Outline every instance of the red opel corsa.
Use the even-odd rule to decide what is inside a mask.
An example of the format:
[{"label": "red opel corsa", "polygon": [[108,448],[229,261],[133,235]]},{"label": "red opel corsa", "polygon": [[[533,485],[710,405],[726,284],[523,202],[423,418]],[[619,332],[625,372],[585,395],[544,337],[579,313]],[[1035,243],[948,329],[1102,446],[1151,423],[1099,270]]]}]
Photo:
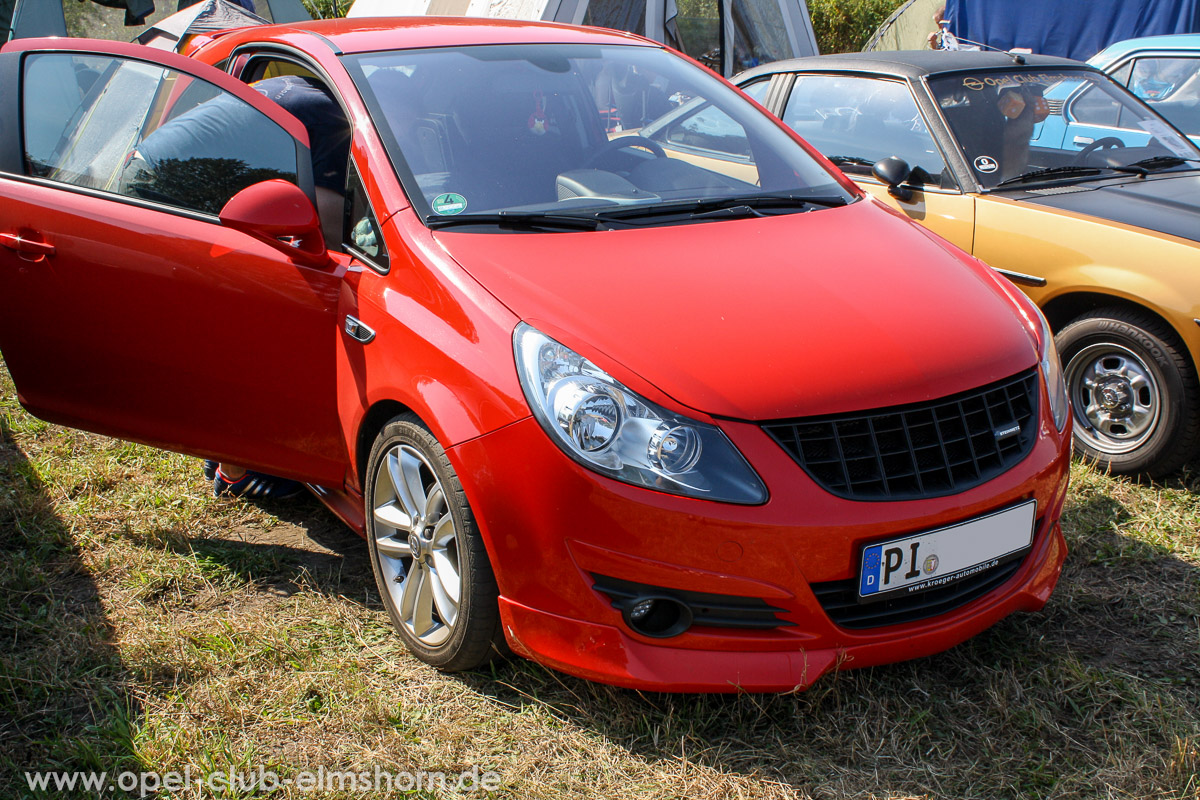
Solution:
[{"label": "red opel corsa", "polygon": [[[427,18],[251,27],[201,37],[188,57],[134,45],[82,40],[15,40],[0,55],[0,346],[26,409],[46,420],[302,480],[368,542],[382,599],[403,640],[420,659],[448,671],[475,668],[506,648],[564,672],[622,686],[675,691],[783,691],[806,687],[830,669],[880,664],[938,652],[1050,597],[1066,552],[1059,524],[1067,483],[1070,417],[1052,337],[1035,306],[979,262],[877,203],[754,103],[696,63],[634,35],[545,24]],[[336,204],[319,203],[323,140],[248,84],[286,74],[333,94],[352,137]],[[647,123],[687,103],[701,110],[647,136]]]}]

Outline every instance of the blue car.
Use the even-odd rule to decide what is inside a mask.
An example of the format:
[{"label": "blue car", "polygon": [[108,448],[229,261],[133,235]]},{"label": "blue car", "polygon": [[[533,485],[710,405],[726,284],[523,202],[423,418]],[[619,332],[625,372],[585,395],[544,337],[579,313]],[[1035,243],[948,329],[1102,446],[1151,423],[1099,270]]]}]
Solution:
[{"label": "blue car", "polygon": [[[1179,34],[1131,39],[1113,44],[1089,60],[1090,64],[1104,71],[1196,142],[1200,144],[1200,34]],[[1035,133],[1035,143],[1077,150],[1144,146],[1157,131],[1149,131],[1141,124],[1122,118],[1120,105],[1081,84],[1063,83],[1046,93],[1053,113]]]}]

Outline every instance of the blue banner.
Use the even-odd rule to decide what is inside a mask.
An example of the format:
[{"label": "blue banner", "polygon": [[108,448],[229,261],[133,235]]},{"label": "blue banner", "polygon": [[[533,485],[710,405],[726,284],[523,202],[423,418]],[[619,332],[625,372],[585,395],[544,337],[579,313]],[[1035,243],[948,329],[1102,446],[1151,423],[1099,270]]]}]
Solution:
[{"label": "blue banner", "polygon": [[947,0],[946,17],[955,36],[1002,50],[1029,48],[1035,53],[1086,60],[1114,42],[1137,37],[1165,34],[1200,32],[1200,0]]}]

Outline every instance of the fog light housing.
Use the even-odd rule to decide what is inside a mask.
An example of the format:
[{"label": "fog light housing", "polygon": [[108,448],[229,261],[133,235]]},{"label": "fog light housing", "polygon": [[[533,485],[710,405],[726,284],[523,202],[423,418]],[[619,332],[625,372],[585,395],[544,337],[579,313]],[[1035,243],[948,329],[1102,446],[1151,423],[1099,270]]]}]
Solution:
[{"label": "fog light housing", "polygon": [[693,619],[691,608],[675,597],[662,595],[658,596],[639,596],[631,599],[622,607],[622,617],[631,630],[643,636],[651,638],[669,638],[682,634],[692,625]]}]

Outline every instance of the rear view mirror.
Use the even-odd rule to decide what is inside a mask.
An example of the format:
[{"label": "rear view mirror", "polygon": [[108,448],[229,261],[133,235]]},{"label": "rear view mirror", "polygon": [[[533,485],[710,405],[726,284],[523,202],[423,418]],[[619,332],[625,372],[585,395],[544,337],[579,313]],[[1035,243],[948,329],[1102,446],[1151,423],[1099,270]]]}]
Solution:
[{"label": "rear view mirror", "polygon": [[912,199],[912,189],[901,185],[910,177],[911,169],[906,161],[896,156],[892,156],[877,161],[872,167],[873,176],[888,186],[889,194],[899,200],[906,201]]},{"label": "rear view mirror", "polygon": [[318,215],[310,199],[295,185],[279,178],[254,184],[240,191],[225,204],[219,215],[222,225],[243,232],[268,244],[284,253],[295,263],[311,267],[326,267],[330,262]]}]

